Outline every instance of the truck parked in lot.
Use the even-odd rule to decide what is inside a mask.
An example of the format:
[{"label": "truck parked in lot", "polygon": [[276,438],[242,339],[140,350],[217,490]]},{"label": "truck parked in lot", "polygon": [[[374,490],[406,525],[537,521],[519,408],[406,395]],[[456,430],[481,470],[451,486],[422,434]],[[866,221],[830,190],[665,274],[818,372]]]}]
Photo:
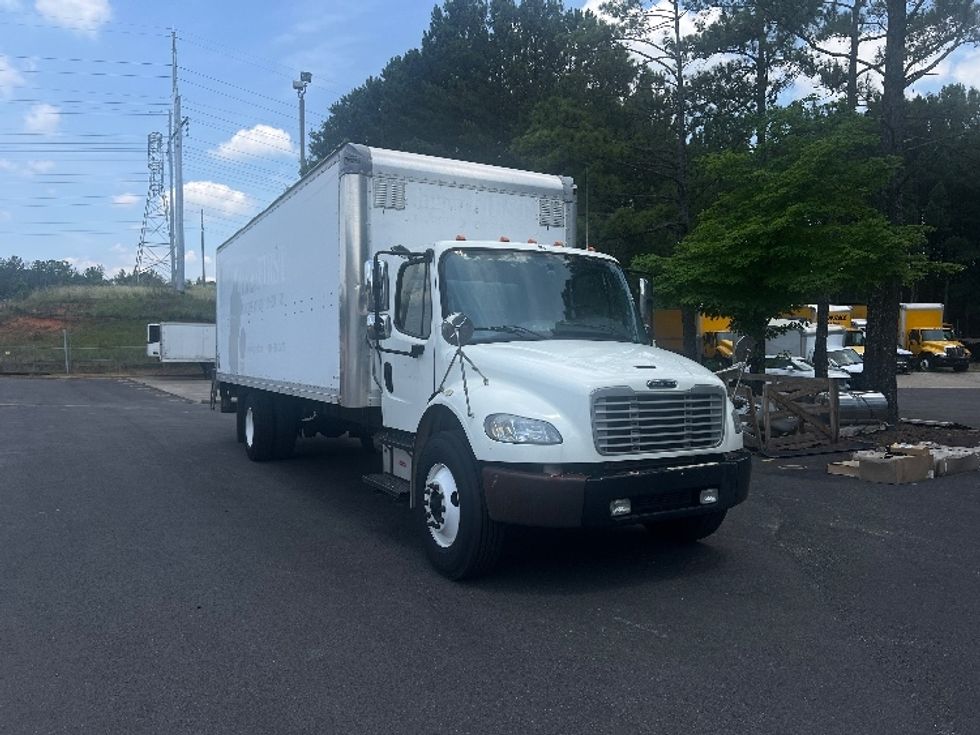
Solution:
[{"label": "truck parked in lot", "polygon": [[[731,365],[734,351],[734,335],[731,329],[731,319],[727,317],[715,317],[699,313],[696,320],[697,340],[701,349],[701,359],[705,365],[715,368],[723,368]],[[681,310],[676,308],[658,308],[653,310],[651,324],[655,345],[683,355],[683,331]]]},{"label": "truck parked in lot", "polygon": [[943,303],[901,303],[900,308],[898,335],[900,345],[912,352],[914,364],[926,371],[941,367],[950,367],[959,372],[967,371],[972,354],[956,339],[951,329],[945,326],[943,320]]},{"label": "truck parked in lot", "polygon": [[147,324],[147,341],[146,352],[148,357],[157,357],[163,364],[191,363],[200,365],[205,374],[211,374],[215,361],[216,339],[216,327],[214,323],[161,322]]},{"label": "truck parked in lot", "polygon": [[730,401],[720,380],[696,363],[651,346],[622,268],[610,256],[575,248],[575,190],[571,179],[347,144],[332,154],[217,250],[217,385],[223,411],[237,413],[237,434],[252,461],[288,457],[298,436],[349,434],[380,450],[378,472],[364,477],[368,485],[408,500],[430,561],[448,578],[464,578],[489,569],[498,555],[507,524],[566,527],[642,524],[669,537],[691,540],[708,536],[748,493],[750,463]]}]

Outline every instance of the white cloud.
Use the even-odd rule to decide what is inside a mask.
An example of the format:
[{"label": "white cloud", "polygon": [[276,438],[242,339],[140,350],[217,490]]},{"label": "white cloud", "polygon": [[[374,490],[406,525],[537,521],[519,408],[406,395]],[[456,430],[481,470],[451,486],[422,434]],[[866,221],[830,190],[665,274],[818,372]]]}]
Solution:
[{"label": "white cloud", "polygon": [[217,148],[209,152],[217,158],[236,160],[253,157],[286,156],[294,156],[295,152],[290,134],[284,130],[263,124],[259,124],[250,129],[241,129],[234,134],[231,139],[220,144]]},{"label": "white cloud", "polygon": [[60,123],[60,109],[47,103],[41,103],[32,106],[30,110],[24,117],[24,126],[26,131],[48,135],[55,133]]},{"label": "white cloud", "polygon": [[0,96],[9,96],[14,89],[25,84],[25,79],[18,69],[14,67],[7,56],[0,54]]},{"label": "white cloud", "polygon": [[185,207],[190,208],[202,209],[222,215],[236,217],[240,217],[251,213],[256,210],[255,202],[245,193],[231,188],[224,184],[210,181],[192,181],[184,184],[184,199]]},{"label": "white cloud", "polygon": [[16,164],[11,161],[7,159],[0,159],[0,171],[13,172],[17,170]]},{"label": "white cloud", "polygon": [[12,218],[12,213],[6,210],[0,210],[0,222],[9,222]]},{"label": "white cloud", "polygon": [[50,160],[29,160],[26,165],[27,172],[30,174],[39,174],[51,172],[55,167],[55,162]]},{"label": "white cloud", "polygon": [[135,205],[140,201],[140,197],[137,195],[128,193],[112,196],[112,201],[113,205],[123,207],[129,207]]},{"label": "white cloud", "polygon": [[85,34],[93,34],[112,18],[112,11],[108,0],[36,0],[35,9],[48,21],[58,26]]},{"label": "white cloud", "polygon": [[980,49],[971,49],[963,54],[962,58],[957,60],[952,66],[951,76],[956,81],[967,86],[971,86],[980,89]]}]

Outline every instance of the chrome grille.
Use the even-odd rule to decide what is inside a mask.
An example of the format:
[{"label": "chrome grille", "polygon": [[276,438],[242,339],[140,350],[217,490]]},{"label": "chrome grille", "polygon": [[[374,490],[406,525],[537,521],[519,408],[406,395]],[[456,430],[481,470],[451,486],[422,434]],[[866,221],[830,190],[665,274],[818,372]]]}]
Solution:
[{"label": "chrome grille", "polygon": [[700,389],[685,391],[638,393],[627,388],[599,390],[593,395],[592,412],[592,424],[595,447],[600,454],[611,455],[702,449],[718,446],[723,439],[725,396],[722,390]]},{"label": "chrome grille", "polygon": [[964,348],[955,346],[948,346],[945,348],[946,356],[954,358],[961,358],[965,357],[965,353]]}]

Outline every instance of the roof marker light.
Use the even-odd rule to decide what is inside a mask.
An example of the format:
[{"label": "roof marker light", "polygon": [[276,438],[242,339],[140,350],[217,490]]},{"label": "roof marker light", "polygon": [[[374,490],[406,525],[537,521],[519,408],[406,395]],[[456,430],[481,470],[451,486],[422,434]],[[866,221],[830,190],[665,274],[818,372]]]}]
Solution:
[{"label": "roof marker light", "polygon": [[499,241],[500,242],[510,242],[510,238],[506,236],[500,236]]},{"label": "roof marker light", "polygon": [[587,251],[590,252],[596,252],[596,248],[592,245],[588,245],[587,247]]},{"label": "roof marker light", "polygon": [[527,240],[528,244],[537,244],[537,240],[533,238],[530,238]]},{"label": "roof marker light", "polygon": [[555,247],[564,247],[564,243],[561,241],[555,241],[554,244]]},{"label": "roof marker light", "polygon": [[466,236],[462,234],[458,234],[454,237],[456,241],[464,241],[466,240]]}]

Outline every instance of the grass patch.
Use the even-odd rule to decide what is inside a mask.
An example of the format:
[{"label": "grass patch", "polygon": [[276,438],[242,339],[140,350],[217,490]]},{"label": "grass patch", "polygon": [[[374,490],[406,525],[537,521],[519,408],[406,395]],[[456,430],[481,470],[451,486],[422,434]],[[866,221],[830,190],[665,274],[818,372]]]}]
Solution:
[{"label": "grass patch", "polygon": [[97,286],[67,286],[38,290],[19,300],[11,300],[0,304],[0,372],[64,372],[64,329],[68,330],[72,370],[82,372],[116,372],[137,368],[161,367],[157,360],[145,356],[146,323],[163,321],[211,322],[215,320],[215,285],[189,287],[183,295],[160,287],[103,285]]}]

